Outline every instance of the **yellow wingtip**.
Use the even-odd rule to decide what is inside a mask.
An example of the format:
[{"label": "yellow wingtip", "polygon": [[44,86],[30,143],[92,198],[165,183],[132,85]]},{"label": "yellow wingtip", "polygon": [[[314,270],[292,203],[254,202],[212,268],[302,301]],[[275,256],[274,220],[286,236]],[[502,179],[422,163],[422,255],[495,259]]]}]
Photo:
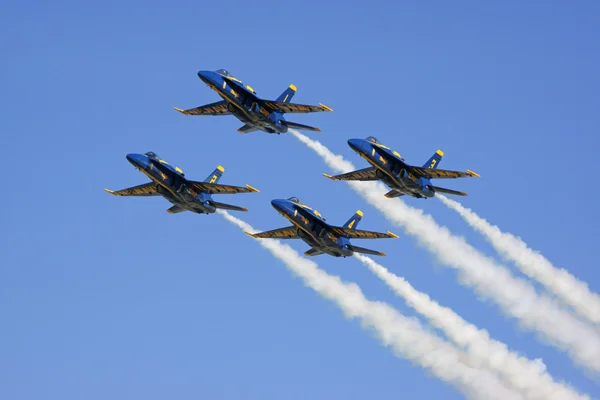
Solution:
[{"label": "yellow wingtip", "polygon": [[332,180],[336,180],[335,177],[332,176],[328,174],[324,173],[322,175]]},{"label": "yellow wingtip", "polygon": [[399,238],[399,236],[389,231],[387,231],[387,234],[392,238]]},{"label": "yellow wingtip", "polygon": [[467,173],[470,173],[468,174],[475,177],[479,177],[481,176],[477,173],[473,171],[469,170],[467,170]]},{"label": "yellow wingtip", "polygon": [[109,189],[105,189],[107,188],[103,189],[107,192],[116,196],[118,196],[118,194],[116,192]]},{"label": "yellow wingtip", "polygon": [[259,190],[247,184],[246,183],[246,187],[252,192],[259,192]]},{"label": "yellow wingtip", "polygon": [[224,168],[220,165],[218,167],[217,165],[217,170],[218,170],[223,173],[224,172]]},{"label": "yellow wingtip", "polygon": [[186,110],[179,109],[181,108],[174,107],[175,110],[185,115],[186,115],[188,114],[184,111]]},{"label": "yellow wingtip", "polygon": [[246,234],[254,238],[255,237],[253,233],[247,232],[245,232]]},{"label": "yellow wingtip", "polygon": [[333,110],[329,107],[321,103],[319,103],[319,106],[325,111],[332,112]]},{"label": "yellow wingtip", "polygon": [[295,85],[294,84],[290,84],[289,88],[295,92],[297,91],[297,89]]},{"label": "yellow wingtip", "polygon": [[319,132],[321,132],[321,129],[317,127],[316,128],[315,126],[314,131]]},{"label": "yellow wingtip", "polygon": [[361,210],[357,210],[356,213],[357,214],[361,217],[363,217],[364,214],[363,213]]},{"label": "yellow wingtip", "polygon": [[442,150],[438,149],[436,152],[438,155],[443,156],[444,156],[444,152]]},{"label": "yellow wingtip", "polygon": [[173,212],[169,209],[165,210],[170,214],[173,214]]}]

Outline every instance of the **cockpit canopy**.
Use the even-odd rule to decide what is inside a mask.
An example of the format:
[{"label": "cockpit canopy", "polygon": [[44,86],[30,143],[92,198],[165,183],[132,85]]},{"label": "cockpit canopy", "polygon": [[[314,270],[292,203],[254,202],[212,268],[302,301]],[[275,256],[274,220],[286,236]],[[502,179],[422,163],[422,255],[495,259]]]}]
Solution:
[{"label": "cockpit canopy", "polygon": [[287,200],[289,200],[295,203],[300,204],[301,204],[301,200],[300,202],[299,198],[295,197],[291,197]]},{"label": "cockpit canopy", "polygon": [[148,157],[149,158],[153,159],[158,160],[160,159],[158,155],[155,153],[151,151],[144,154],[144,155]]},{"label": "cockpit canopy", "polygon": [[223,69],[220,69],[215,72],[217,73],[224,76],[231,76],[229,72],[227,70]]},{"label": "cockpit canopy", "polygon": [[370,142],[373,143],[378,143],[377,139],[375,137],[371,136],[370,136],[365,139],[365,140]]}]

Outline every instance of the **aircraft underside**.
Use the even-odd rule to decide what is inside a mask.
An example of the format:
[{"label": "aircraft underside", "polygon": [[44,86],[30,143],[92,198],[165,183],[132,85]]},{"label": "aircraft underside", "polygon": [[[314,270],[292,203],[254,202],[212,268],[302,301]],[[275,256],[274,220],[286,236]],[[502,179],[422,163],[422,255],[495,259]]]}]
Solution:
[{"label": "aircraft underside", "polygon": [[327,254],[337,257],[343,257],[352,256],[353,252],[345,248],[343,248],[335,242],[327,238],[319,239],[318,243],[312,236],[311,236],[301,229],[299,229],[298,232],[299,237],[313,249],[321,252]]}]

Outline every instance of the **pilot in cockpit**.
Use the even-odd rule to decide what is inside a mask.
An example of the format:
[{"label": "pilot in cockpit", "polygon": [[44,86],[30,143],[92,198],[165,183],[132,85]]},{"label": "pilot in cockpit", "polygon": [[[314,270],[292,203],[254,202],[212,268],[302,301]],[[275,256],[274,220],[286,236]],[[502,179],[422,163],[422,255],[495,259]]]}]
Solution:
[{"label": "pilot in cockpit", "polygon": [[145,157],[146,156],[151,159],[159,160],[160,159],[157,154],[151,151],[146,153],[145,152]]},{"label": "pilot in cockpit", "polygon": [[300,202],[299,198],[295,197],[291,197],[287,200],[289,200],[295,203],[300,204],[301,204],[301,200]]},{"label": "pilot in cockpit", "polygon": [[226,70],[224,69],[220,69],[215,72],[217,73],[224,76],[230,76],[229,72]]},{"label": "pilot in cockpit", "polygon": [[378,143],[377,139],[375,137],[371,136],[370,136],[365,139],[365,140],[370,142],[373,143]]}]

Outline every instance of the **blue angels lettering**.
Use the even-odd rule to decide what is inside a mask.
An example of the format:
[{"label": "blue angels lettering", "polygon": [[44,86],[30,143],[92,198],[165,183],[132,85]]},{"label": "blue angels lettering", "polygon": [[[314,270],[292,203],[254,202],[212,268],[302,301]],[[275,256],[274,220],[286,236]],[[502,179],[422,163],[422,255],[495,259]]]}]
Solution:
[{"label": "blue angels lettering", "polygon": [[271,202],[272,206],[281,214],[292,223],[292,226],[277,229],[260,233],[246,233],[255,238],[295,239],[300,238],[312,248],[303,254],[310,256],[314,256],[322,254],[328,254],[335,257],[345,257],[352,256],[354,252],[382,256],[386,255],[381,252],[352,245],[349,239],[355,238],[360,239],[398,238],[398,236],[390,232],[382,233],[355,229],[364,215],[359,209],[342,227],[328,224],[319,212],[304,204],[296,196],[288,199],[276,199]]},{"label": "blue angels lettering", "polygon": [[175,107],[176,110],[186,115],[210,115],[214,116],[225,115],[233,115],[245,124],[237,130],[244,134],[258,130],[270,133],[285,133],[290,128],[303,130],[320,131],[318,128],[288,121],[284,117],[284,113],[297,113],[330,112],[334,110],[322,104],[318,106],[289,103],[296,92],[296,87],[291,85],[274,101],[259,98],[253,88],[243,84],[241,80],[234,77],[227,71],[223,69],[215,71],[198,71],[199,78],[218,94],[224,100],[186,110]]},{"label": "blue angels lettering", "polygon": [[347,142],[352,149],[369,163],[372,167],[334,176],[322,174],[333,180],[383,181],[391,190],[384,196],[391,198],[407,195],[417,198],[432,198],[436,192],[462,196],[467,196],[466,193],[432,185],[431,179],[446,179],[468,177],[479,177],[480,175],[470,170],[465,172],[437,169],[444,154],[441,150],[437,150],[429,160],[421,167],[407,164],[399,153],[382,144],[372,136],[365,139],[351,139]]},{"label": "blue angels lettering", "polygon": [[258,190],[249,185],[242,187],[217,184],[225,169],[220,165],[202,182],[188,180],[181,169],[170,165],[153,152],[148,152],[144,154],[129,154],[125,157],[137,169],[150,178],[152,182],[116,191],[105,189],[108,193],[118,196],[162,196],[174,205],[166,211],[172,214],[188,211],[201,214],[208,214],[213,213],[218,209],[223,209],[248,212],[246,208],[214,201],[211,196],[215,194],[229,194],[258,192]]}]

